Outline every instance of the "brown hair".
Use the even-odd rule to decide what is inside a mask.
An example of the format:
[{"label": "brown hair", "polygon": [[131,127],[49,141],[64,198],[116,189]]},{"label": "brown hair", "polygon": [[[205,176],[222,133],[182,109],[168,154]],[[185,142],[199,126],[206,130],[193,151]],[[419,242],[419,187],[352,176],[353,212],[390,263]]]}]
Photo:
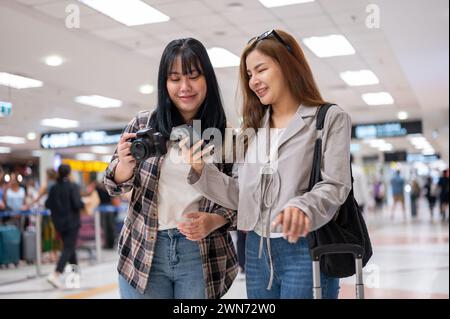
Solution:
[{"label": "brown hair", "polygon": [[323,99],[317,87],[311,70],[302,50],[294,37],[285,32],[280,30],[275,31],[291,49],[291,52],[280,42],[272,35],[262,40],[250,42],[244,49],[240,61],[240,85],[243,97],[243,129],[252,128],[256,130],[260,127],[262,119],[267,109],[260,101],[254,92],[249,88],[249,77],[247,71],[246,59],[252,51],[257,50],[263,54],[268,56],[275,60],[279,65],[286,79],[286,82],[291,93],[299,102],[305,106],[318,106],[326,103]]}]

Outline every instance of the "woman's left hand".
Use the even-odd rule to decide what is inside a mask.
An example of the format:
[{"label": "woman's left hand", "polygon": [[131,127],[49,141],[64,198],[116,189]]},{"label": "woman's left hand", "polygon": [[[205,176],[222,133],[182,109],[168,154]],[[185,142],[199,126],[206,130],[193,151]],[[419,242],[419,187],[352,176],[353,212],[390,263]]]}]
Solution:
[{"label": "woman's left hand", "polygon": [[287,207],[278,215],[272,223],[272,228],[274,228],[278,225],[282,225],[283,233],[287,238],[290,243],[296,243],[300,237],[305,237],[310,231],[310,220],[308,216],[301,210],[295,207]]},{"label": "woman's left hand", "polygon": [[226,224],[226,219],[222,216],[213,213],[199,212],[193,212],[182,215],[185,217],[191,219],[191,221],[183,222],[178,223],[178,228],[183,235],[185,235],[188,240],[194,241],[198,241],[205,238],[212,232],[217,229]]}]

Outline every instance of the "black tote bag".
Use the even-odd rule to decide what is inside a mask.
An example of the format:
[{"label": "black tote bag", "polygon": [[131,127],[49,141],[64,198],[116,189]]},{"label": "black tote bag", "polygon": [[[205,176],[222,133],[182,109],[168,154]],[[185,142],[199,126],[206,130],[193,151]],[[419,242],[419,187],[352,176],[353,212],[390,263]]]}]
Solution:
[{"label": "black tote bag", "polygon": [[[372,248],[367,228],[360,209],[353,195],[353,177],[351,177],[352,183],[352,188],[346,200],[333,217],[327,224],[312,232],[308,235],[309,245],[310,249],[325,245],[336,244],[356,244],[362,246],[363,250],[362,262],[364,267],[372,255]],[[328,254],[322,256],[320,262],[320,268],[322,272],[331,277],[342,278],[351,276],[355,274],[355,260],[353,254]],[[321,181],[321,176],[320,172],[322,160],[322,140],[320,136],[315,141],[314,155],[308,190],[311,191],[315,184]],[[327,104],[320,107],[317,113],[316,126],[316,130],[322,130],[324,125],[325,117],[328,110],[333,104]]]}]

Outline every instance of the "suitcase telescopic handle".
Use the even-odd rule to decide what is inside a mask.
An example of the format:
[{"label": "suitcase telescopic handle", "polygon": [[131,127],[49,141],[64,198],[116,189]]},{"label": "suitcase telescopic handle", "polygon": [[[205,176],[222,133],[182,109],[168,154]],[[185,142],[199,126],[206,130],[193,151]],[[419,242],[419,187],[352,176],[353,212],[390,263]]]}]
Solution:
[{"label": "suitcase telescopic handle", "polygon": [[354,255],[355,259],[359,259],[362,258],[363,252],[363,248],[361,245],[353,244],[330,244],[326,245],[322,245],[311,249],[311,255],[313,260],[320,260],[321,255],[333,254],[337,254],[350,253]]},{"label": "suitcase telescopic handle", "polygon": [[330,244],[328,245],[324,245],[311,249],[311,255],[313,262],[313,293],[314,299],[321,299],[322,295],[321,285],[320,280],[320,258],[322,255],[333,254],[341,254],[348,253],[353,254],[355,259],[356,279],[356,299],[364,299],[364,288],[362,268],[362,264],[363,248],[361,245],[353,244]]}]

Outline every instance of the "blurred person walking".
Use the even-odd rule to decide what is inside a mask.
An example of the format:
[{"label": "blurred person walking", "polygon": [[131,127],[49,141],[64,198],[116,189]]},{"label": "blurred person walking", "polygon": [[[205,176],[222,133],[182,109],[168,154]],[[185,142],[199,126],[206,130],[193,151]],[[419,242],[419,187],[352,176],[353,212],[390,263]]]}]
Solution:
[{"label": "blurred person walking", "polygon": [[35,180],[32,178],[28,178],[25,184],[26,196],[25,201],[25,205],[26,203],[27,207],[31,207],[31,206],[39,196],[39,192],[36,188]]},{"label": "blurred person walking", "polygon": [[[50,188],[55,184],[57,180],[58,174],[53,168],[48,168],[46,171],[46,181],[39,189],[37,197],[30,203],[30,207],[36,204],[40,204],[43,198],[48,195]],[[45,205],[45,201],[41,204]]]},{"label": "blurred person walking", "polygon": [[385,199],[385,188],[384,184],[381,180],[381,179],[376,178],[373,184],[373,196],[375,204],[375,213],[382,212]]},{"label": "blurred person walking", "polygon": [[[118,213],[117,210],[113,212],[101,213],[101,223],[104,233],[105,239],[105,243],[104,247],[107,249],[112,249],[115,247],[116,235],[116,221]],[[97,192],[100,199],[100,205],[111,206],[113,205],[113,197],[110,196],[103,183],[96,181],[95,188]]]},{"label": "blurred person walking", "polygon": [[80,211],[84,206],[80,194],[79,186],[70,181],[70,176],[71,170],[69,165],[63,164],[58,168],[58,176],[57,183],[51,187],[46,202],[46,207],[51,210],[51,217],[56,229],[62,238],[63,246],[62,254],[59,259],[54,272],[47,277],[48,282],[57,288],[61,288],[62,284],[60,278],[68,262],[73,265],[77,265],[76,249],[76,245],[80,223]]},{"label": "blurred person walking", "polygon": [[397,170],[391,180],[392,193],[393,197],[393,203],[391,213],[391,220],[393,220],[395,216],[395,210],[398,205],[396,204],[400,204],[401,206],[405,222],[407,219],[405,207],[404,192],[404,188],[405,184],[404,179],[401,175],[401,174],[400,170]]},{"label": "blurred person walking", "polygon": [[[62,242],[56,230],[50,215],[43,215],[42,218],[42,248],[44,255],[44,262],[56,262],[58,258],[57,254],[61,250],[62,246]],[[43,185],[40,186],[37,198],[30,203],[30,207],[36,206],[39,207],[45,207],[45,202],[48,196],[50,189],[57,181],[58,174],[55,169],[49,167],[46,171],[46,180]]]},{"label": "blurred person walking", "polygon": [[442,221],[446,221],[446,215],[448,210],[449,198],[449,170],[447,169],[443,171],[441,176],[438,182],[439,190],[440,212]]},{"label": "blurred person walking", "polygon": [[428,176],[426,182],[424,186],[425,194],[425,196],[428,202],[429,212],[430,210],[430,217],[432,221],[433,219],[433,213],[436,203],[438,191],[438,186],[433,182],[433,178],[430,176]]},{"label": "blurred person walking", "polygon": [[[89,215],[93,215],[94,210],[98,208],[98,206],[112,206],[113,204],[112,198],[107,191],[103,183],[99,182],[94,178],[89,185],[86,194],[82,196],[84,196],[86,207],[89,203],[91,212],[88,212]],[[104,244],[103,248],[110,249],[114,248],[115,242],[115,225],[117,214],[117,212],[110,212],[100,211],[101,228],[102,228],[104,239]]]},{"label": "blurred person walking", "polygon": [[4,179],[4,172],[1,166],[0,167],[0,212],[5,210],[6,209],[6,205],[4,199],[5,186]]},{"label": "blurred person walking", "polygon": [[417,218],[418,214],[418,202],[420,198],[421,192],[421,188],[418,181],[416,177],[413,177],[413,178],[411,182],[410,198],[411,206],[411,215],[414,219]]}]

